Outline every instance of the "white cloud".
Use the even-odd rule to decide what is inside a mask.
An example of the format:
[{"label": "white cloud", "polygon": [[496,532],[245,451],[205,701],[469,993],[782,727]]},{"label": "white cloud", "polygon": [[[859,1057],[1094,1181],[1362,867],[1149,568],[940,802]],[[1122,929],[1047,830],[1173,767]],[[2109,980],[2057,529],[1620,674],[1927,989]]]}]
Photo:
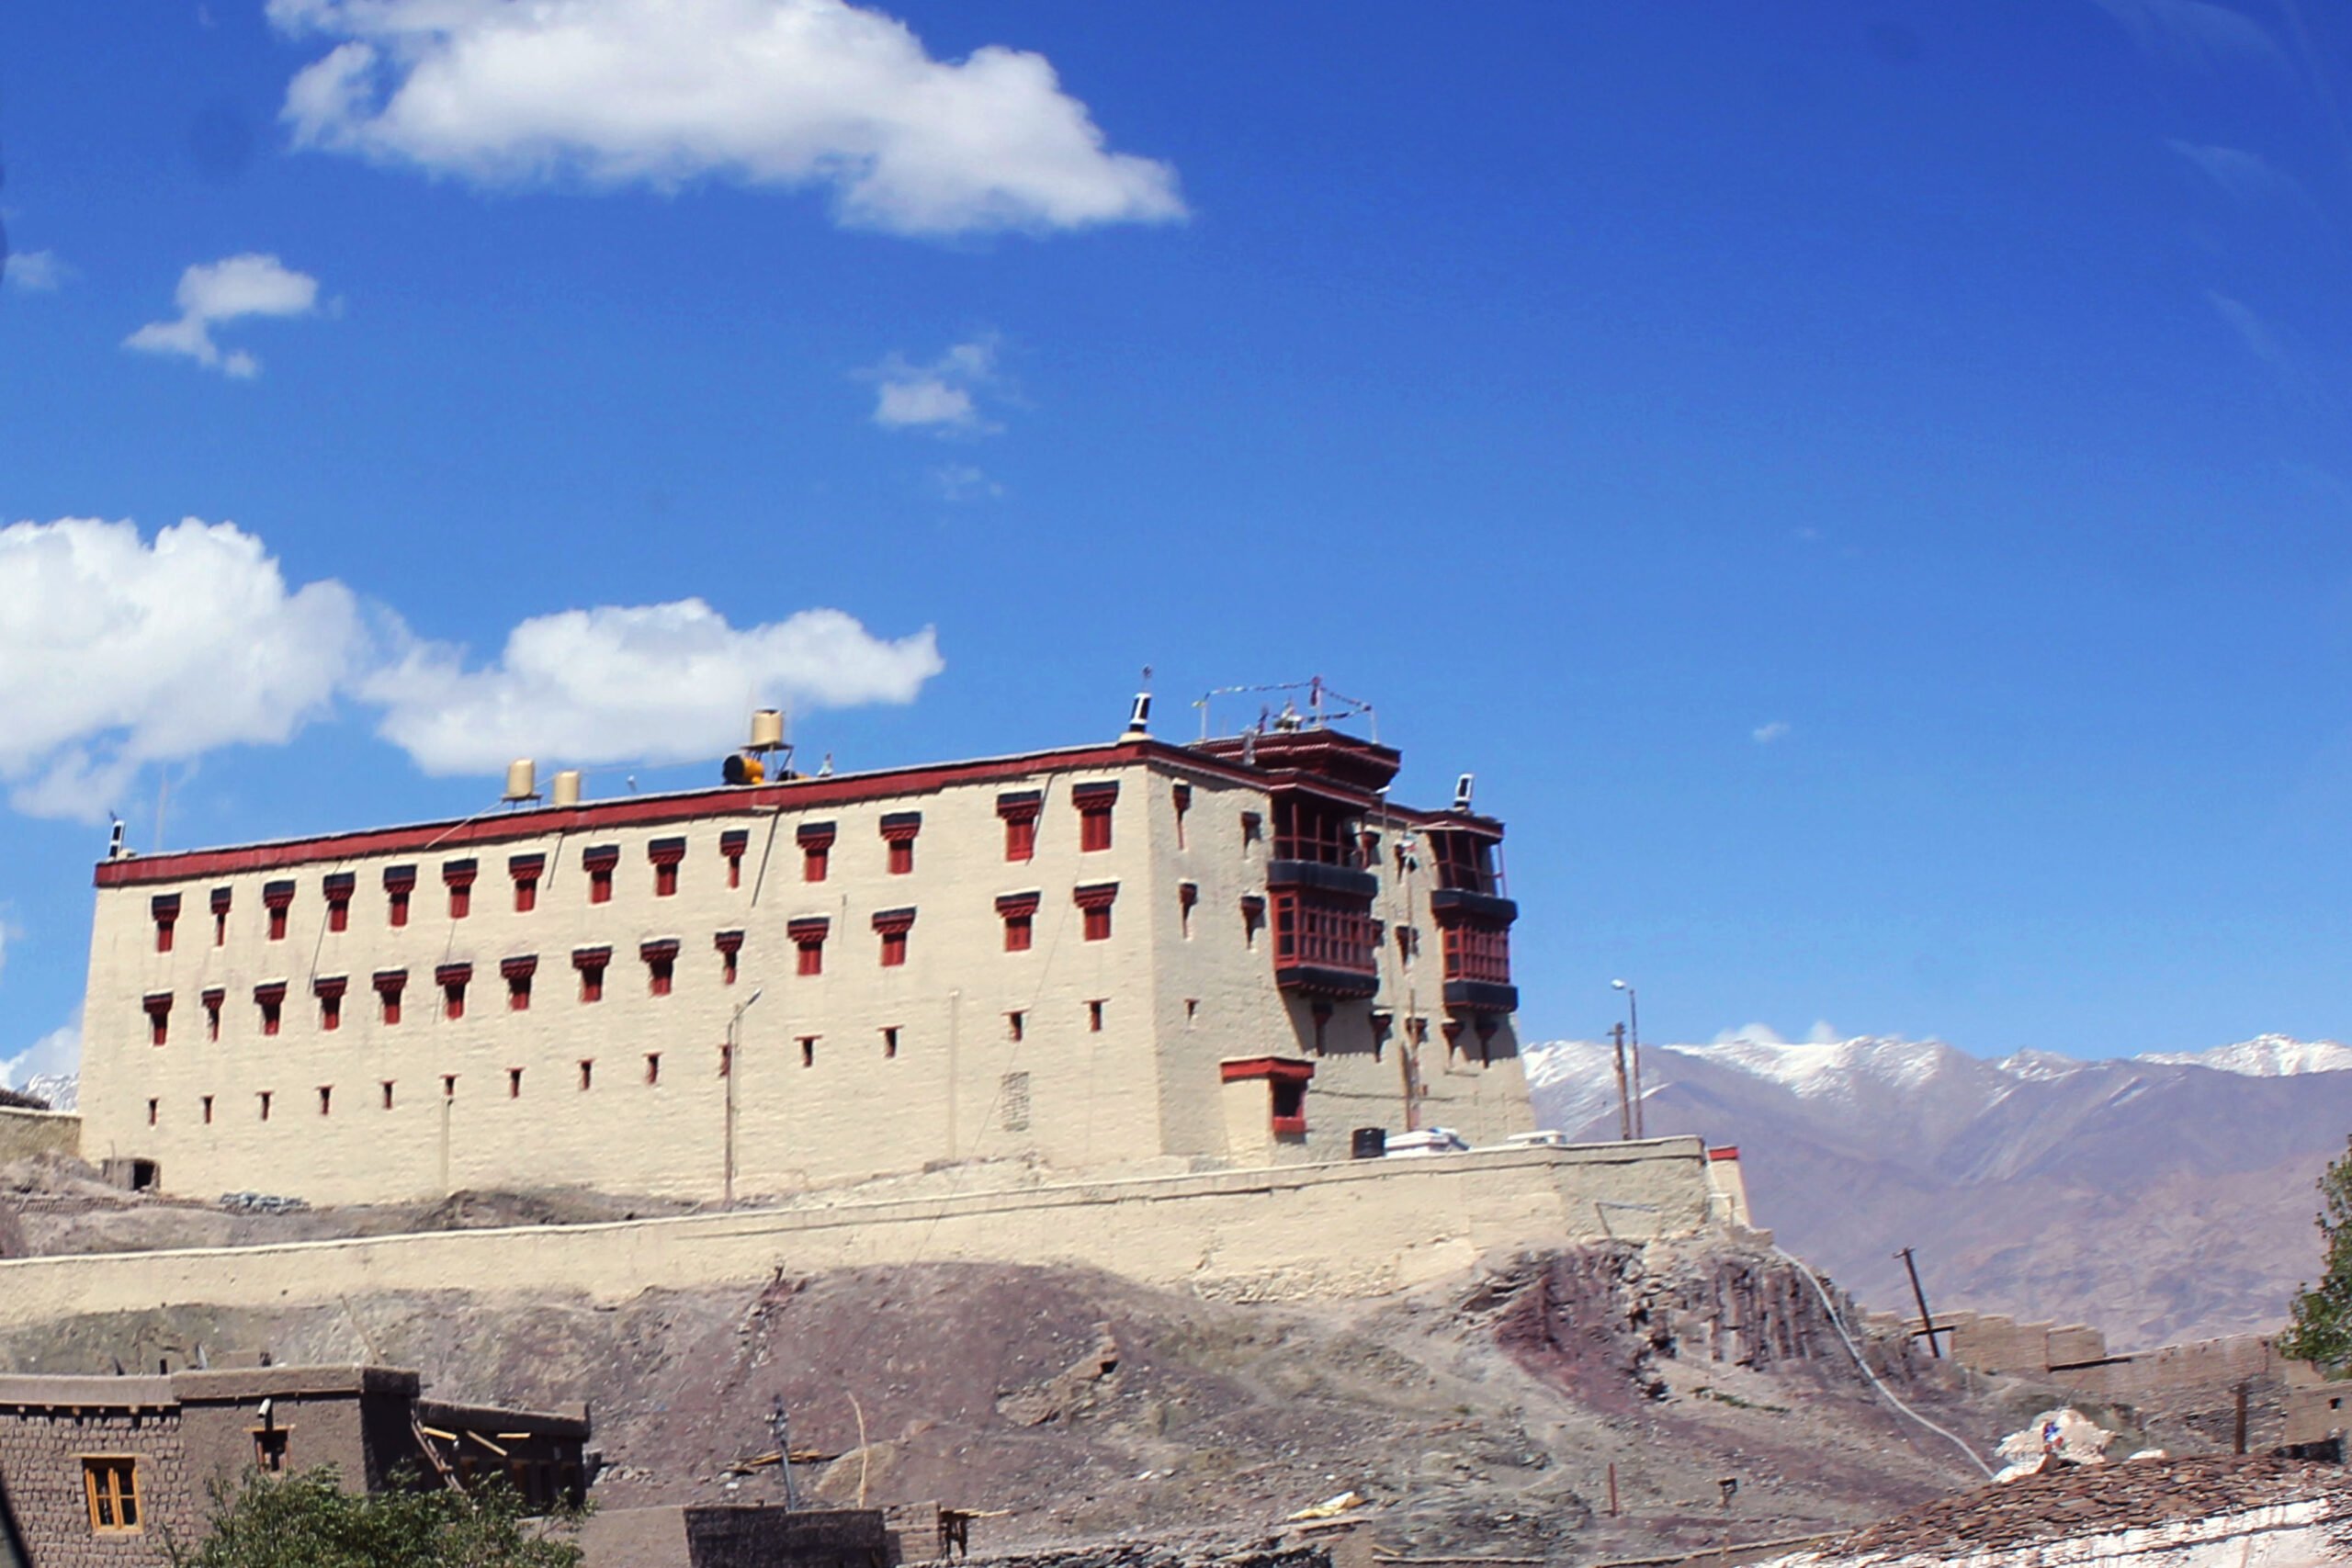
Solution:
[{"label": "white cloud", "polygon": [[20,1089],[36,1075],[73,1075],[78,1071],[81,1054],[81,1021],[78,1010],[73,1021],[40,1037],[31,1045],[11,1056],[0,1057],[0,1084]]},{"label": "white cloud", "polygon": [[2308,208],[2312,204],[2309,194],[2299,181],[2274,167],[2257,154],[2222,145],[2199,144],[2175,139],[2166,144],[2197,172],[2226,195],[2250,205],[2269,200],[2282,200]]},{"label": "white cloud", "polygon": [[1769,745],[1782,739],[1792,734],[1792,727],[1787,721],[1770,721],[1751,730],[1752,739],[1757,744]]},{"label": "white cloud", "polygon": [[282,742],[327,706],[365,642],[359,606],[348,589],[329,581],[291,591],[260,540],[231,525],[186,521],[144,542],[131,523],[70,519],[0,527],[0,774],[18,808],[43,815],[98,818],[141,764],[190,758],[226,744]]},{"label": "white cloud", "polygon": [[[1719,1045],[1740,1043],[1777,1046],[1799,1043],[1787,1039],[1769,1023],[1751,1022],[1737,1027],[1722,1031],[1714,1036],[1713,1043]],[[1819,1045],[1841,1043],[1849,1037],[1826,1020],[1817,1020],[1808,1032],[1803,1043]]]},{"label": "white cloud", "polygon": [[2312,386],[2298,357],[2279,333],[2256,310],[2237,299],[2209,290],[2207,299],[2247,351],[2268,369],[2284,390],[2300,397],[2309,395]]},{"label": "white cloud", "polygon": [[493,773],[517,754],[575,761],[681,758],[723,750],[756,705],[832,706],[910,701],[943,665],[932,630],[887,641],[840,610],[818,609],[738,630],[702,601],[570,611],[526,620],[514,629],[496,665],[469,670],[460,649],[413,638],[395,614],[330,579],[292,589],[261,541],[231,525],[186,521],[144,542],[132,523],[72,519],[0,527],[0,777],[19,812],[91,820],[102,818],[141,768],[239,744],[281,744],[345,699],[381,710],[379,730],[428,773]]},{"label": "white cloud", "polygon": [[982,434],[998,433],[1002,427],[981,417],[975,393],[996,381],[996,340],[992,334],[985,334],[952,346],[935,361],[916,365],[895,354],[860,375],[878,383],[873,423],[890,429],[926,429],[941,434]]},{"label": "white cloud", "polygon": [[990,44],[960,62],[935,61],[903,22],[836,0],[268,0],[268,17],[283,32],[336,41],[291,81],[282,114],[298,143],[494,184],[570,175],[600,184],[672,187],[697,177],[831,190],[843,223],[912,235],[1006,228],[1053,230],[1123,221],[1169,221],[1186,215],[1171,167],[1108,149],[1086,106],[1066,93],[1044,56]]},{"label": "white cloud", "polygon": [[978,468],[965,464],[946,464],[933,470],[933,478],[942,499],[954,504],[977,501],[1001,499],[1005,493],[1004,486]]},{"label": "white cloud", "polygon": [[173,321],[148,323],[125,339],[124,346],[141,351],[183,355],[236,378],[249,378],[259,372],[258,360],[240,349],[223,355],[212,337],[212,327],[250,316],[295,317],[311,314],[317,308],[318,282],[309,276],[286,268],[276,255],[247,254],[187,267],[175,295],[181,314]]},{"label": "white cloud", "polygon": [[574,610],[528,620],[514,627],[496,665],[467,670],[458,649],[424,644],[360,684],[361,696],[387,708],[379,731],[431,774],[490,773],[515,755],[586,762],[681,760],[719,752],[736,741],[748,714],[758,706],[832,706],[909,702],[944,666],[930,628],[895,641],[875,637],[854,617],[834,609],[807,609],[780,622],[736,629],[702,600],[656,605]]},{"label": "white cloud", "polygon": [[43,250],[8,254],[0,267],[0,281],[11,288],[28,292],[49,292],[61,288],[69,271],[53,251]]},{"label": "white cloud", "polygon": [[2233,62],[2256,63],[2283,71],[2291,69],[2286,54],[2265,28],[2242,13],[2209,0],[2091,0],[2123,27],[2142,51],[2180,66],[2205,69]]}]

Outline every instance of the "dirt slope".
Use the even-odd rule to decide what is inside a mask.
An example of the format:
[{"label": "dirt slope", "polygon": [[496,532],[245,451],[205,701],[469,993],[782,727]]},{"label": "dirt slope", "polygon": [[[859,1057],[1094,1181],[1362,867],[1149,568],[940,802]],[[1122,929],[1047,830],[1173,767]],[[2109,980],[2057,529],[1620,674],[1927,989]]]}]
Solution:
[{"label": "dirt slope", "polygon": [[[612,1504],[782,1495],[775,1470],[733,1477],[729,1463],[767,1450],[771,1402],[787,1402],[795,1446],[842,1457],[797,1467],[802,1493],[839,1502],[935,1500],[1012,1512],[981,1527],[988,1549],[1148,1532],[1262,1539],[1292,1510],[1350,1489],[1369,1498],[1382,1544],[1399,1551],[1541,1554],[1584,1561],[1719,1541],[1725,1528],[1748,1540],[1857,1525],[1978,1478],[1952,1446],[1891,1415],[1855,1370],[1811,1290],[1786,1262],[1734,1247],[1616,1245],[1502,1260],[1480,1279],[1396,1300],[1303,1310],[1207,1302],[1083,1270],[948,1264],[776,1278],[762,1289],[647,1292],[623,1305],[464,1291],[368,1297],[269,1315],[187,1309],[0,1328],[0,1371],[99,1371],[265,1347],[280,1361],[370,1359],[421,1367],[440,1393],[545,1404],[588,1397],[609,1469],[595,1491]],[[2036,1408],[2031,1390],[1960,1383],[1900,1344],[1871,1349],[1890,1384],[1982,1451]],[[1607,1513],[1611,1463],[1623,1512]],[[1727,1513],[1717,1482],[1740,1481]]]}]

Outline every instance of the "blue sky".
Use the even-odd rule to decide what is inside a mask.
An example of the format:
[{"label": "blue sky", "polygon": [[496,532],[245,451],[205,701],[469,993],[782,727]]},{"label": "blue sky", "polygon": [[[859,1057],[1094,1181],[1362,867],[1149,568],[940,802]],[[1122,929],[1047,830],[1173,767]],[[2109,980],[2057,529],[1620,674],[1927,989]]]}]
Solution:
[{"label": "blue sky", "polygon": [[0,1056],[58,1054],[78,1000],[105,810],[175,847],[474,810],[514,750],[591,761],[593,791],[696,781],[755,694],[793,703],[803,747],[856,768],[1107,737],[1148,664],[1168,732],[1208,686],[1321,676],[1375,705],[1422,800],[1476,769],[1481,806],[1506,817],[1526,1035],[1596,1034],[1634,977],[1648,1036],[1702,1040],[1742,1024],[1941,1036],[1975,1052],[2193,1050],[2263,1032],[2347,1035],[2352,468],[2346,400],[2352,21],[2292,0],[1623,6],[901,5],[885,13],[806,0],[166,0],[0,13]]}]

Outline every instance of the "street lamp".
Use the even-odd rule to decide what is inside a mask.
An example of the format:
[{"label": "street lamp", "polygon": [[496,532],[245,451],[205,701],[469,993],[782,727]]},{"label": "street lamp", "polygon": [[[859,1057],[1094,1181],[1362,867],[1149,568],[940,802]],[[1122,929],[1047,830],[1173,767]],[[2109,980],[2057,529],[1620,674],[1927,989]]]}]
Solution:
[{"label": "street lamp", "polygon": [[724,1053],[725,1093],[723,1187],[723,1205],[731,1208],[735,1197],[737,1108],[736,1080],[740,1071],[739,1044],[739,1026],[743,1014],[763,997],[764,987],[754,989],[751,996],[734,1008],[728,1025]]},{"label": "street lamp", "polygon": [[1636,988],[1623,978],[1611,980],[1612,988],[1624,992],[1628,999],[1632,1054],[1632,1097],[1634,1134],[1637,1139],[1645,1136],[1639,1054],[1638,1009]]}]

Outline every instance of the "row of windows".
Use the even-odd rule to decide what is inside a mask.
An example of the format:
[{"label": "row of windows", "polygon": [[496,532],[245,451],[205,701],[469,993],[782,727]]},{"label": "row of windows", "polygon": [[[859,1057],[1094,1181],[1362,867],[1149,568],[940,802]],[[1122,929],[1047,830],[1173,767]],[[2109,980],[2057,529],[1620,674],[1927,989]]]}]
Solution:
[{"label": "row of windows", "polygon": [[[1494,1019],[1481,1015],[1475,1020],[1476,1047],[1465,1046],[1464,1020],[1449,1016],[1441,1025],[1449,1062],[1469,1049],[1482,1066],[1491,1066],[1491,1043],[1499,1028]],[[1298,1103],[1303,1084],[1277,1085],[1274,1110],[1277,1132],[1305,1132],[1303,1120],[1285,1125],[1302,1115]],[[1328,1055],[1333,1006],[1319,1002],[1312,1010],[1312,1055]],[[1374,1009],[1368,1015],[1374,1056],[1380,1060],[1395,1022],[1393,1013]],[[1091,998],[1082,1003],[1086,1032],[1101,1034],[1105,1028],[1109,998]],[[897,1060],[901,1055],[903,1026],[890,1025],[878,1029],[880,1054],[885,1060]],[[649,1088],[662,1085],[664,1053],[650,1052],[643,1055],[640,1082]],[[1026,1038],[1031,1014],[1024,1009],[1006,1012],[1007,1039],[1017,1043]],[[582,1057],[577,1064],[576,1091],[588,1093],[597,1086],[597,1059]],[[822,1033],[795,1036],[801,1066],[814,1067]],[[1427,1043],[1429,1019],[1415,1015],[1405,1020],[1406,1036],[1418,1046]],[[379,1080],[377,1107],[388,1111],[396,1108],[398,1079]],[[526,1068],[504,1069],[505,1099],[522,1099]],[[278,1097],[273,1089],[254,1091],[258,1121],[270,1121]],[[316,1087],[316,1112],[322,1116],[334,1114],[335,1085]],[[216,1097],[207,1093],[198,1098],[198,1116],[202,1125],[215,1122]],[[732,1045],[718,1046],[716,1076],[724,1079],[732,1070]],[[441,1098],[447,1101],[457,1098],[460,1074],[440,1076]],[[160,1124],[163,1101],[151,1097],[146,1105],[147,1124]],[[1187,1028],[1198,1011],[1197,998],[1186,999]]]},{"label": "row of windows", "polygon": [[[1108,998],[1084,1000],[1081,1014],[1087,1033],[1104,1032],[1110,1003]],[[880,1055],[892,1061],[899,1057],[903,1026],[891,1025],[879,1028]],[[640,1083],[658,1088],[662,1081],[663,1052],[643,1054]],[[822,1033],[795,1036],[801,1066],[814,1067]],[[592,1091],[597,1080],[595,1058],[581,1058],[577,1064],[576,1090]],[[1025,1038],[1030,1014],[1023,1009],[1006,1013],[1008,1038],[1016,1043]],[[379,1080],[378,1108],[391,1111],[397,1104],[397,1079]],[[525,1068],[505,1068],[506,1099],[520,1100],[524,1089]],[[255,1092],[258,1120],[270,1121],[277,1100],[276,1090],[260,1090]],[[317,1114],[333,1114],[335,1085],[321,1085],[316,1088]],[[209,1126],[215,1121],[216,1097],[208,1093],[198,1098],[198,1118]],[[717,1076],[723,1078],[731,1072],[732,1046],[718,1045]],[[440,1085],[444,1100],[455,1100],[460,1074],[441,1075]],[[150,1098],[145,1108],[148,1125],[159,1125],[162,1115],[162,1100]]]},{"label": "row of windows", "polygon": [[[904,966],[918,910],[910,907],[876,912],[872,918],[882,968]],[[795,948],[795,972],[801,976],[820,976],[831,922],[829,916],[788,920],[786,932]],[[1034,945],[1034,920],[1042,895],[1032,892],[1001,897],[996,901],[1006,952],[1029,951]],[[1117,883],[1085,885],[1073,890],[1073,900],[1080,911],[1082,941],[1108,941]],[[675,938],[640,942],[639,958],[646,967],[649,995],[672,995],[681,944]],[[475,969],[469,961],[438,964],[433,972],[443,1018],[463,1018]],[[539,959],[536,953],[503,958],[499,964],[509,1011],[526,1011],[531,1007]],[[574,949],[571,955],[582,1004],[602,1001],[613,949],[606,945]],[[408,970],[379,970],[371,976],[383,1024],[401,1022]],[[337,975],[312,981],[322,1031],[339,1030],[350,977]],[[280,1033],[288,982],[273,980],[253,987],[262,1036]],[[158,991],[141,998],[153,1045],[168,1043],[175,993]],[[737,983],[744,931],[719,931],[714,938],[724,986]],[[219,1041],[227,990],[213,987],[199,993],[208,1041]]]},{"label": "row of windows", "polygon": [[[1081,852],[1107,852],[1113,845],[1113,808],[1120,785],[1111,782],[1074,785],[1072,796],[1079,817]],[[1035,858],[1042,791],[1000,795],[996,807],[1004,825],[1006,862],[1026,862]],[[911,811],[884,814],[878,825],[888,875],[910,875],[923,814]],[[796,831],[804,884],[827,882],[838,827],[831,821],[801,822]],[[675,897],[688,841],[679,837],[650,840],[647,848],[655,897]],[[509,855],[507,864],[515,912],[534,911],[549,857],[543,852]],[[468,918],[480,867],[478,859],[467,857],[443,862],[440,870],[450,919]],[[581,858],[591,904],[609,903],[621,852],[616,845],[584,847]],[[390,927],[406,926],[419,874],[416,864],[387,866],[381,875]],[[334,872],[322,880],[329,932],[347,931],[357,874]],[[263,887],[268,941],[285,940],[297,887],[293,880],[277,880]],[[175,891],[151,898],[156,952],[173,952],[184,896]],[[728,888],[740,888],[750,830],[730,829],[721,834],[719,846]],[[210,890],[214,946],[225,945],[234,888],[224,886]]]}]

